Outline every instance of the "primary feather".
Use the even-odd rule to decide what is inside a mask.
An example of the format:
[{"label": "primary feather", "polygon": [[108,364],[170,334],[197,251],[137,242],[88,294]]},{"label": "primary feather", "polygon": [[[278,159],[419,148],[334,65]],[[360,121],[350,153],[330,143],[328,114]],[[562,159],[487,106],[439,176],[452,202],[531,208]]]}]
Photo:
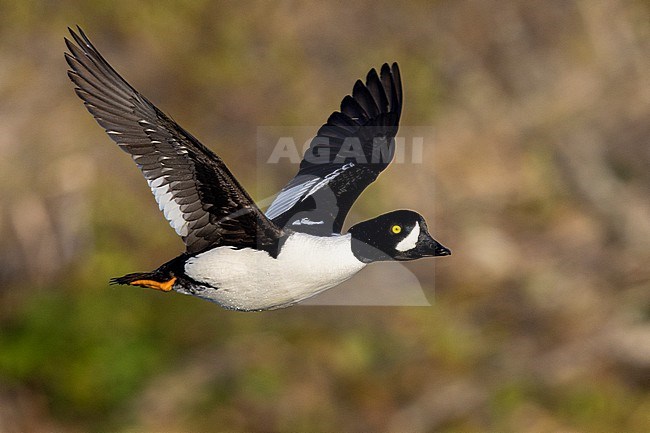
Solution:
[{"label": "primary feather", "polygon": [[78,33],[69,30],[74,42],[65,39],[69,52],[65,56],[70,68],[68,75],[76,86],[75,92],[84,102],[87,109],[121,149],[130,154],[144,175],[165,217],[184,241],[188,253],[195,253],[216,245],[248,246],[263,249],[270,249],[282,235],[282,230],[265,216],[230,172],[221,159],[139,93],[116,72],[96,49],[81,29],[77,28]]}]

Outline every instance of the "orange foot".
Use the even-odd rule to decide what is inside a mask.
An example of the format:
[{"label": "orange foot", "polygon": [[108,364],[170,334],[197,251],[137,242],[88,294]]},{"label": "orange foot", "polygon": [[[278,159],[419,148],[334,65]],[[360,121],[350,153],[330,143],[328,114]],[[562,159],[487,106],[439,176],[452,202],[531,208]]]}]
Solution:
[{"label": "orange foot", "polygon": [[174,284],[176,280],[176,277],[174,277],[169,280],[165,282],[160,282],[152,280],[137,280],[128,284],[132,285],[144,287],[162,291],[166,292],[171,291]]}]

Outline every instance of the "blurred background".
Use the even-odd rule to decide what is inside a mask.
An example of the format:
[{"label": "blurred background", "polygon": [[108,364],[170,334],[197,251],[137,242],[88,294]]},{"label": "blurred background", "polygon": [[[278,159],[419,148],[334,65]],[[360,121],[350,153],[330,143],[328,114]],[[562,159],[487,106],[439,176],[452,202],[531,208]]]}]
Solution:
[{"label": "blurred background", "polygon": [[[327,2],[103,1],[0,1],[0,432],[183,432],[187,431],[648,432],[650,425],[650,3],[640,0]],[[390,167],[352,209],[348,224],[397,208],[416,208],[430,220],[435,237],[454,251],[452,257],[409,263],[432,307],[346,307],[300,306],[266,313],[236,313],[188,296],[107,285],[109,277],[152,269],[183,251],[182,243],[162,217],[143,178],[128,156],[116,148],[74,95],[63,56],[66,27],[80,24],[109,61],[140,91],[222,157],[255,198],[269,197],[294,175],[296,167],[257,165],[258,126],[319,126],[370,67],[398,60],[406,92],[402,125],[434,127],[420,165]],[[350,287],[367,283],[363,273]]]}]

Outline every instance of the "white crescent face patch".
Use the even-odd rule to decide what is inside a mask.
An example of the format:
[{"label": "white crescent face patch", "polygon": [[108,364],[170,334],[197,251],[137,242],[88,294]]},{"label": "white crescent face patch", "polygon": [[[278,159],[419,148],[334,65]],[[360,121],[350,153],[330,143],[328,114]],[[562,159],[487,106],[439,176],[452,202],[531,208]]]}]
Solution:
[{"label": "white crescent face patch", "polygon": [[420,233],[420,227],[419,222],[416,222],[415,225],[409,234],[397,244],[395,248],[397,251],[404,252],[412,249],[416,246]]}]

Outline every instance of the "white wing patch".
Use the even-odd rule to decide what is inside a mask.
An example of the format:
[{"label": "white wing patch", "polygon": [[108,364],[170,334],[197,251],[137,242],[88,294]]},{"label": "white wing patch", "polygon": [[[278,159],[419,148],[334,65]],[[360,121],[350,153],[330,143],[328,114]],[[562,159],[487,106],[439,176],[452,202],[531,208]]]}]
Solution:
[{"label": "white wing patch", "polygon": [[420,233],[420,227],[419,222],[416,222],[415,226],[408,235],[397,244],[395,248],[397,251],[404,252],[412,249],[416,246]]},{"label": "white wing patch", "polygon": [[319,225],[324,224],[324,221],[313,221],[306,217],[301,219],[293,221],[292,225]]},{"label": "white wing patch", "polygon": [[147,180],[161,211],[179,236],[187,236],[189,232],[188,223],[184,218],[181,207],[174,199],[173,194],[170,189],[169,184],[165,183],[166,180],[163,175],[153,180]]},{"label": "white wing patch", "polygon": [[354,166],[354,163],[350,162],[337,169],[331,173],[325,176],[325,178],[317,184],[307,193],[305,197],[309,197],[310,196],[329,183],[333,179],[340,175],[344,171]]},{"label": "white wing patch", "polygon": [[310,196],[328,184],[331,180],[335,178],[345,171],[354,166],[354,163],[350,162],[346,164],[330,173],[323,178],[312,178],[304,182],[294,186],[284,191],[281,191],[265,213],[269,219],[273,219],[282,214],[290,209],[301,200]]},{"label": "white wing patch", "polygon": [[319,181],[319,178],[315,178],[302,183],[280,192],[276,198],[269,207],[265,213],[268,219],[273,219],[282,214],[294,206],[314,184]]}]

